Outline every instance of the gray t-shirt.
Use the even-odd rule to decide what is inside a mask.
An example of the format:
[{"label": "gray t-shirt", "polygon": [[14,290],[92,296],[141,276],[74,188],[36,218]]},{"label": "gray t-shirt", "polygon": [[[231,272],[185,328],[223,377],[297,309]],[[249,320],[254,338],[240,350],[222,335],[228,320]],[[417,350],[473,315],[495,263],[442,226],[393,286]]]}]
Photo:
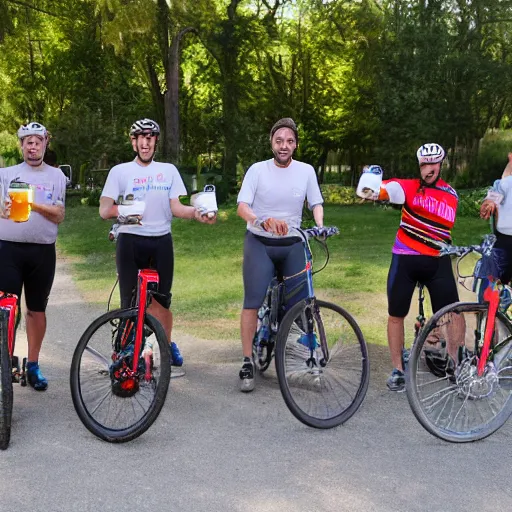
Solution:
[{"label": "gray t-shirt", "polygon": [[[238,196],[237,203],[247,203],[259,219],[264,220],[270,217],[286,221],[289,227],[299,228],[301,224],[304,201],[307,200],[310,210],[315,206],[323,203],[323,199],[313,167],[305,163],[293,160],[287,168],[276,167],[273,159],[253,164],[246,173]],[[271,233],[263,232],[248,223],[246,228],[257,235],[272,237]]]},{"label": "gray t-shirt", "polygon": [[[0,169],[0,178],[1,190],[5,191],[5,196],[12,181],[26,182],[32,186],[34,192],[33,202],[37,204],[50,205],[63,205],[65,200],[66,178],[63,172],[58,168],[50,166],[44,163],[36,168],[24,163],[6,168]],[[10,220],[0,219],[0,240],[29,243],[51,244],[55,242],[58,230],[58,225],[36,212],[32,211],[27,222],[17,223]]]},{"label": "gray t-shirt", "polygon": [[141,166],[135,160],[114,166],[110,171],[101,195],[113,199],[118,203],[129,200],[140,201],[145,201],[145,207],[142,217],[142,225],[121,225],[118,233],[130,233],[145,236],[160,236],[169,233],[172,214],[170,207],[170,199],[176,199],[187,194],[183,181],[176,167],[171,164],[152,161],[148,166]]}]

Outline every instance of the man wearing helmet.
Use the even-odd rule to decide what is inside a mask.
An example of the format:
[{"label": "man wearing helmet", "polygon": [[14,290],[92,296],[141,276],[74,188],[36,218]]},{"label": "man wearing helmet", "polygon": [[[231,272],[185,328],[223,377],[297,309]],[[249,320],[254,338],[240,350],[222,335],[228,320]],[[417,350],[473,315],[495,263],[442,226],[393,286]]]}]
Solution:
[{"label": "man wearing helmet", "polygon": [[313,166],[293,160],[292,157],[298,143],[298,132],[295,122],[289,118],[284,118],[275,123],[270,132],[270,141],[274,158],[253,164],[245,175],[238,198],[238,215],[248,223],[244,244],[243,274],[244,290],[244,302],[241,317],[241,335],[244,360],[239,375],[241,382],[241,391],[248,392],[254,390],[254,365],[252,361],[252,344],[257,325],[257,312],[264,299],[267,288],[277,269],[285,276],[290,276],[304,270],[305,262],[301,239],[290,233],[289,228],[299,228],[302,220],[302,211],[305,199],[312,211],[317,226],[323,226],[323,200]]},{"label": "man wearing helmet", "polygon": [[[28,346],[27,381],[34,389],[42,391],[47,389],[48,384],[39,367],[39,355],[46,329],[46,316],[45,312],[55,273],[56,261],[55,243],[59,224],[64,220],[65,211],[64,206],[66,179],[61,170],[47,165],[43,160],[48,141],[48,133],[45,127],[39,123],[33,122],[20,127],[18,131],[24,162],[18,165],[0,170],[0,186],[3,206],[1,211],[0,230],[0,290],[21,296],[23,286],[27,310],[26,327]],[[30,216],[26,222],[14,222],[8,218],[11,212],[11,201],[8,195],[8,190],[14,183],[28,184],[33,195]]]},{"label": "man wearing helmet", "polygon": [[[379,190],[362,189],[366,199],[387,201],[402,205],[401,221],[392,251],[392,259],[388,277],[387,289],[388,301],[388,342],[394,369],[387,381],[388,388],[393,391],[402,391],[405,385],[404,366],[409,356],[404,349],[404,319],[408,313],[416,284],[421,283],[427,287],[434,312],[449,304],[458,301],[458,294],[449,256],[440,256],[440,243],[451,244],[451,231],[455,221],[458,199],[456,191],[440,178],[441,166],[446,154],[440,144],[430,143],[420,147],[417,152],[420,173],[420,177],[415,179],[392,179],[383,181]],[[453,352],[452,347],[448,347],[449,352]]]},{"label": "man wearing helmet", "polygon": [[133,161],[114,166],[109,173],[100,200],[100,216],[104,219],[118,218],[122,220],[136,215],[140,220],[140,224],[123,224],[119,225],[116,252],[116,262],[119,281],[122,308],[130,307],[133,291],[136,287],[138,270],[151,267],[156,269],[159,275],[159,295],[154,296],[148,311],[158,319],[168,336],[171,352],[171,361],[174,366],[182,366],[183,358],[176,344],[171,341],[172,321],[172,314],[170,310],[174,264],[173,243],[171,232],[171,222],[173,217],[195,219],[200,222],[212,224],[217,220],[202,214],[193,207],[182,205],[179,198],[187,193],[180,174],[174,165],[153,161],[160,132],[159,124],[147,118],[136,121],[132,126],[130,132],[131,143],[136,156]]}]

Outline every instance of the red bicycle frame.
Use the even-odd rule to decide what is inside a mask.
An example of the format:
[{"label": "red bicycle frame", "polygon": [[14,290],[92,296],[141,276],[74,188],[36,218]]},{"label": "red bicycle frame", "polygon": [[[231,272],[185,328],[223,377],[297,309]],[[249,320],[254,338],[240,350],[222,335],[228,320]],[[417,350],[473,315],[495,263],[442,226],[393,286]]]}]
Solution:
[{"label": "red bicycle frame", "polygon": [[[159,283],[159,274],[154,270],[148,269],[144,269],[138,271],[138,279],[136,305],[138,309],[136,334],[135,337],[134,354],[140,354],[140,351],[143,337],[144,321],[145,316],[150,297],[149,297],[148,292],[149,288],[157,288]],[[138,360],[134,356],[132,366],[132,371],[137,373]],[[149,366],[146,365],[148,373],[149,371]]]},{"label": "red bicycle frame", "polygon": [[477,370],[478,376],[482,376],[484,372],[485,367],[490,351],[491,340],[493,336],[496,314],[498,310],[500,302],[500,291],[497,282],[490,277],[490,284],[485,290],[483,296],[484,301],[489,303],[488,313],[484,337],[484,340],[480,356],[477,366]]},{"label": "red bicycle frame", "polygon": [[0,309],[7,311],[9,315],[8,322],[8,349],[10,358],[12,359],[14,350],[15,331],[16,321],[16,317],[18,298],[15,294],[0,292]]}]

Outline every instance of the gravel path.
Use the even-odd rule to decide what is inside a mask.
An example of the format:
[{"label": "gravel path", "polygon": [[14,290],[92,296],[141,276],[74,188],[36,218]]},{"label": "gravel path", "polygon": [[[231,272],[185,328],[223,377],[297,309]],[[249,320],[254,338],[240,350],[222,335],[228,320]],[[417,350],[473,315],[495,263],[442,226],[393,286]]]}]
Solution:
[{"label": "gravel path", "polygon": [[[40,363],[51,384],[45,394],[16,386],[11,446],[0,454],[0,510],[36,510],[40,512],[135,510],[139,511],[250,512],[447,511],[511,512],[512,506],[510,471],[512,460],[512,421],[489,439],[472,445],[450,445],[427,434],[413,417],[404,394],[393,394],[384,390],[388,356],[383,348],[371,349],[372,370],[370,391],[360,411],[345,425],[329,431],[316,431],[301,424],[289,413],[281,397],[273,370],[257,383],[256,390],[248,396],[237,391],[240,350],[237,342],[197,340],[182,333],[175,333],[185,357],[187,373],[183,378],[173,379],[164,409],[154,425],[140,438],[125,445],[112,445],[97,439],[83,427],[74,410],[69,392],[68,373],[74,347],[83,330],[101,310],[81,302],[64,260],[59,260],[56,280],[48,311],[49,325]],[[20,334],[17,353],[21,355],[26,345]]]}]

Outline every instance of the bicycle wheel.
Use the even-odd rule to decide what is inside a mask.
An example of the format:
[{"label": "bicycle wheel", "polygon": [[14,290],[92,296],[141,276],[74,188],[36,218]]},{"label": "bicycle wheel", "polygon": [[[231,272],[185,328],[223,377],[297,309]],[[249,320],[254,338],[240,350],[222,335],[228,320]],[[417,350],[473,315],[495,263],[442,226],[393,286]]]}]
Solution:
[{"label": "bicycle wheel", "polygon": [[12,411],[13,405],[13,397],[12,376],[11,359],[8,348],[8,323],[9,313],[0,309],[0,449],[4,450],[8,447],[10,440]]},{"label": "bicycle wheel", "polygon": [[80,419],[91,432],[100,438],[110,442],[126,442],[138,437],[148,429],[158,416],[164,404],[170,380],[170,353],[168,343],[163,329],[157,320],[146,314],[142,348],[136,373],[131,372],[133,357],[133,340],[122,346],[121,340],[130,327],[134,333],[137,314],[137,308],[124,310],[115,310],[105,313],[93,322],[86,330],[79,341],[73,356],[70,374],[70,381],[73,403]]},{"label": "bicycle wheel", "polygon": [[264,343],[259,343],[255,335],[255,339],[253,341],[253,360],[256,368],[259,372],[263,374],[269,367],[272,360],[274,348],[274,343],[273,339],[265,341]]},{"label": "bicycle wheel", "polygon": [[[478,377],[477,370],[487,319],[488,305],[476,303],[455,303],[440,310],[428,321],[413,345],[406,374],[406,392],[413,413],[424,428],[433,435],[450,442],[459,443],[475,441],[489,436],[503,425],[512,413],[512,326],[505,316],[498,312],[495,322],[491,351],[483,374]],[[432,354],[432,339],[440,340],[445,359],[452,354],[441,375],[430,368],[427,359]],[[436,337],[430,336],[437,329]]]},{"label": "bicycle wheel", "polygon": [[[331,428],[346,422],[359,408],[367,392],[369,381],[369,362],[366,343],[359,327],[351,315],[339,306],[315,299],[306,299],[296,304],[287,312],[278,331],[275,356],[278,381],[285,402],[294,416],[308,426],[324,429]],[[326,359],[323,346],[327,347],[329,353]]]}]

